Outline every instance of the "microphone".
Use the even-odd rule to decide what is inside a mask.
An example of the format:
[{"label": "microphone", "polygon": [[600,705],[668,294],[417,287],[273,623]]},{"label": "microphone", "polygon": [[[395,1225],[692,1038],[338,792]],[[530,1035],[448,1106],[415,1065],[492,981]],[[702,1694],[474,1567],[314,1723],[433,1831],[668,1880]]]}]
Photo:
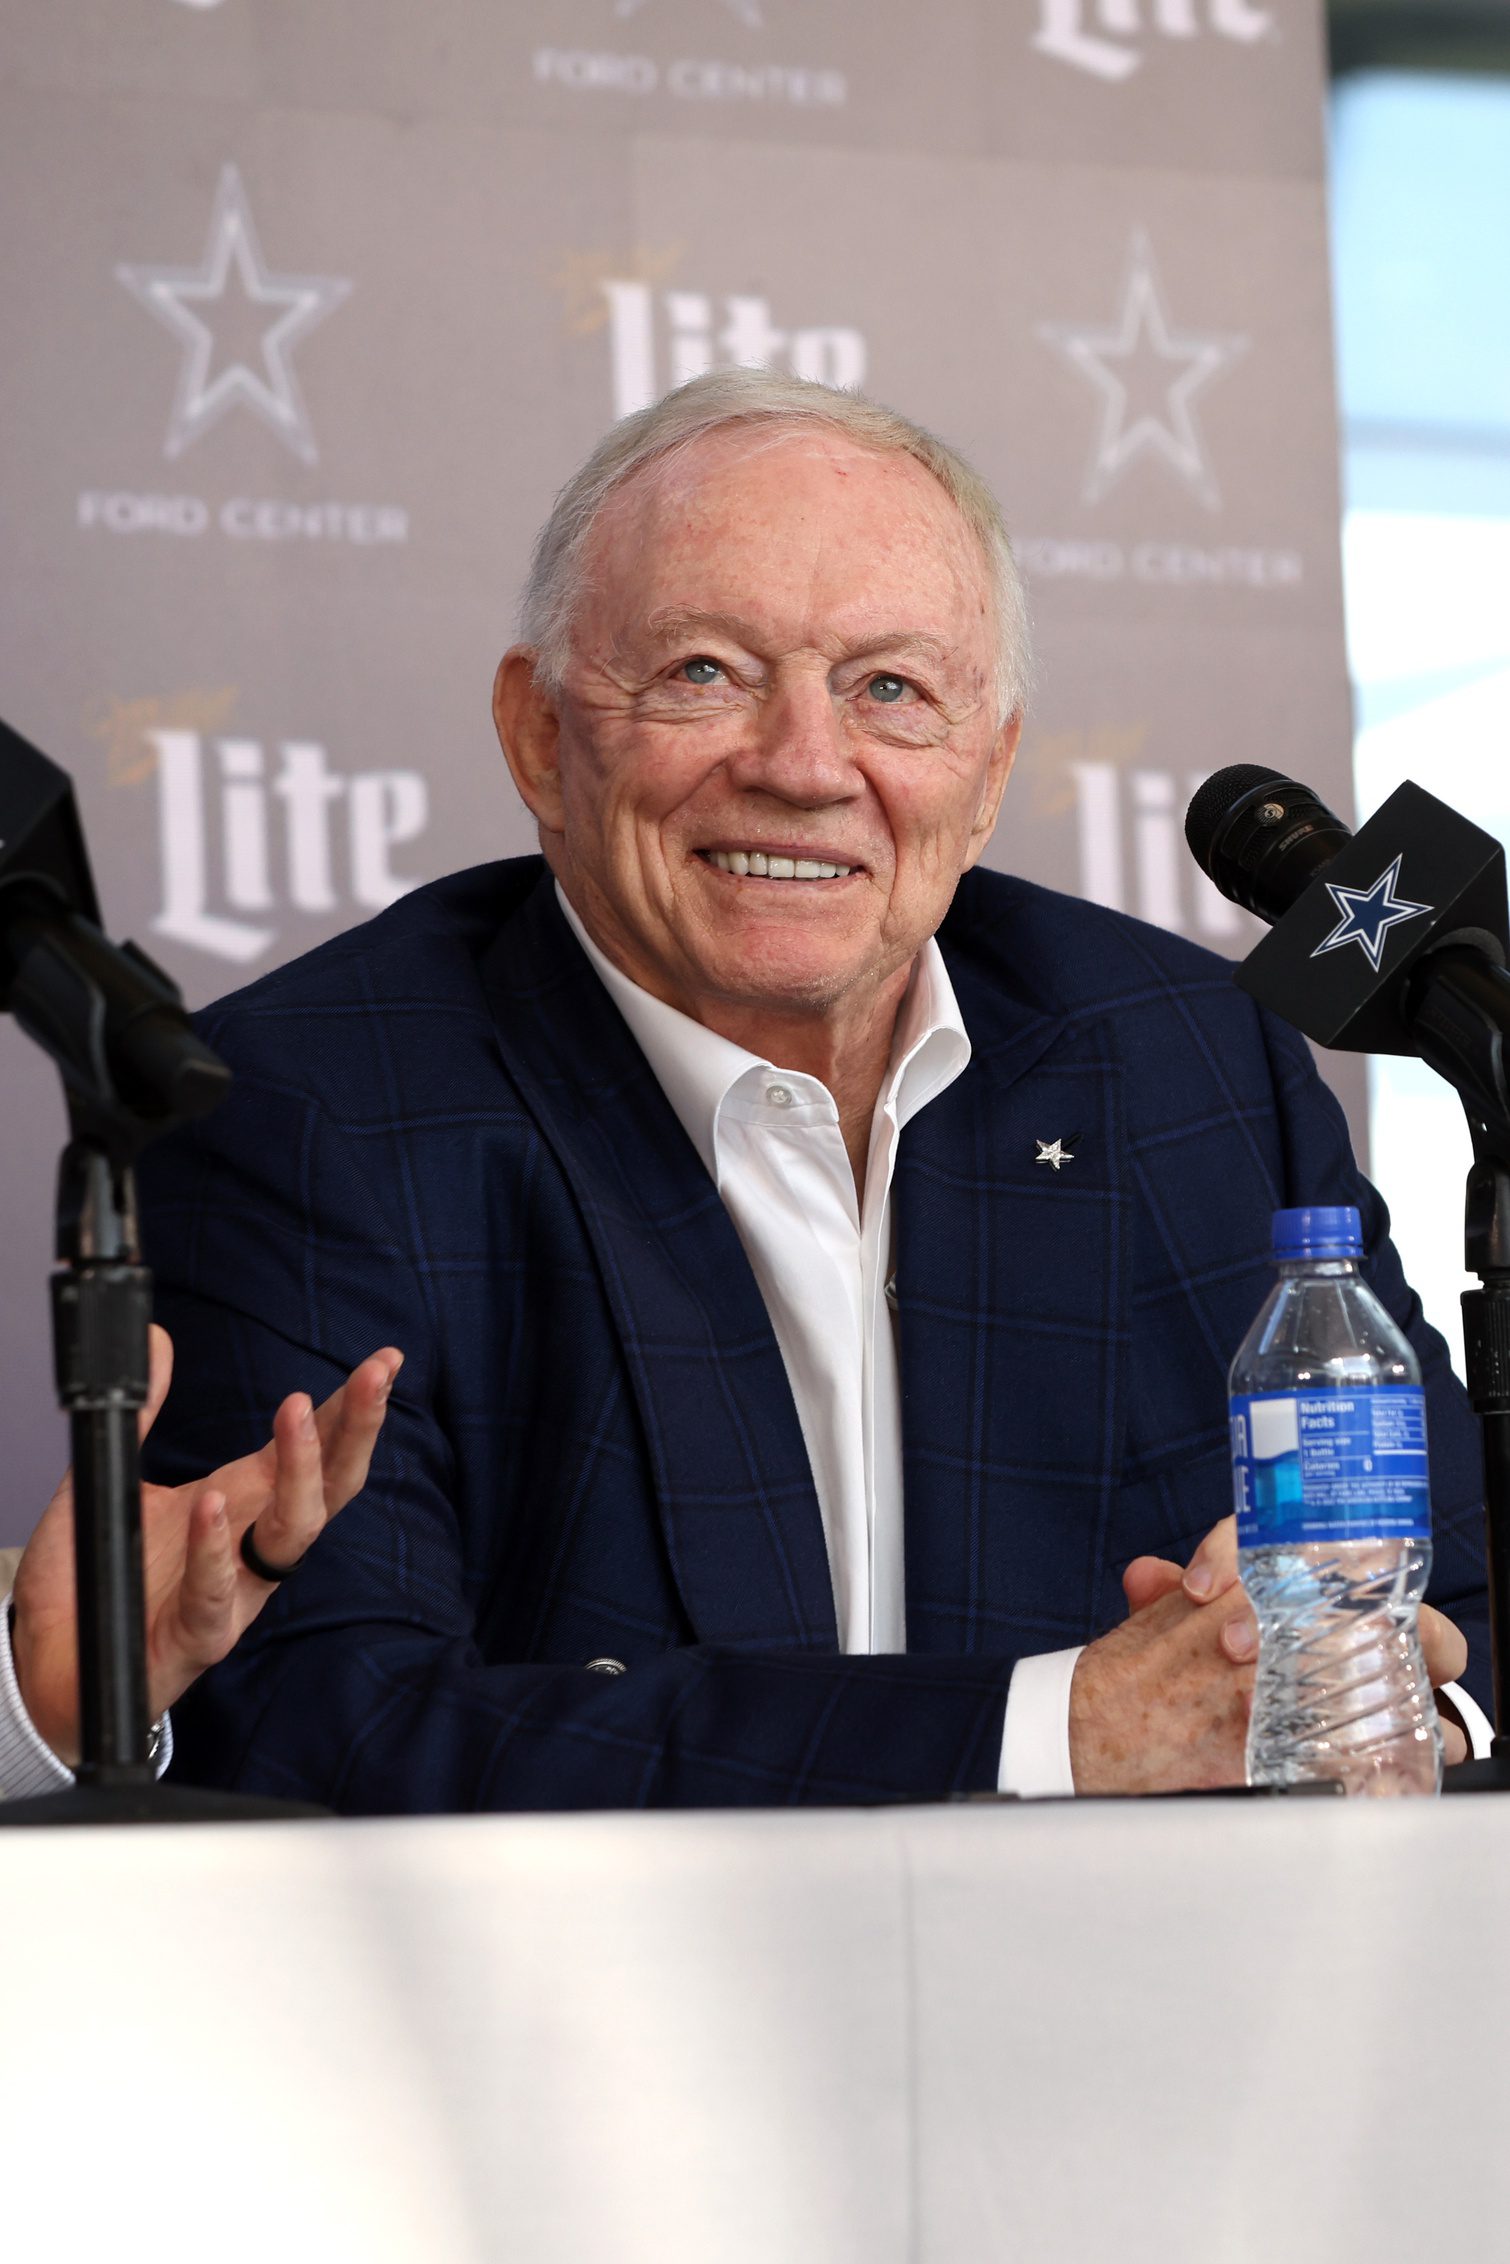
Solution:
[{"label": "microphone", "polygon": [[116,1118],[123,1112],[141,1125],[202,1115],[218,1104],[230,1085],[230,1071],[192,1032],[177,986],[135,945],[116,946],[104,935],[84,841],[67,773],[0,721],[0,1004],[57,1062],[74,1103],[92,1113]]},{"label": "microphone", "polygon": [[1238,764],[1207,778],[1188,808],[1185,833],[1193,855],[1221,892],[1272,926],[1235,973],[1240,987],[1323,1047],[1422,1056],[1482,1114],[1508,1114],[1503,1042],[1510,1029],[1510,931],[1504,850],[1497,840],[1411,781],[1402,785],[1355,836],[1307,786],[1263,766]]},{"label": "microphone", "polygon": [[1185,829],[1190,851],[1221,893],[1270,924],[1277,921],[1319,869],[1337,856],[1352,837],[1349,829],[1308,788],[1261,765],[1233,765],[1204,780],[1187,810]]}]

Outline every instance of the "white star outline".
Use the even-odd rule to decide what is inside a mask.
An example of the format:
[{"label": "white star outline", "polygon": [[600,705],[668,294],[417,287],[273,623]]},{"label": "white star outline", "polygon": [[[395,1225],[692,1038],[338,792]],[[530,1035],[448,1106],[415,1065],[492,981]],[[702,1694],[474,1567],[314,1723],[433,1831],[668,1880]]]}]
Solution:
[{"label": "white star outline", "polygon": [[[722,4],[743,23],[749,28],[758,30],[764,27],[759,0],[722,0]],[[614,0],[614,13],[617,18],[624,19],[634,15],[646,4],[646,0]]]},{"label": "white star outline", "polygon": [[[115,276],[182,344],[184,352],[164,446],[167,458],[177,457],[235,405],[250,408],[307,465],[319,459],[308,412],[290,358],[292,347],[348,296],[352,284],[344,278],[274,275],[266,266],[240,174],[229,162],[221,170],[203,255],[198,268],[120,263]],[[262,373],[237,360],[210,375],[216,334],[191,304],[223,301],[233,264],[242,293],[256,305],[283,310],[264,332],[260,344]]]},{"label": "white star outline", "polygon": [[1359,945],[1376,973],[1381,966],[1385,937],[1393,927],[1433,911],[1436,907],[1397,897],[1403,851],[1366,891],[1331,882],[1325,884],[1341,917],[1336,927],[1310,954],[1312,960],[1354,942]]},{"label": "white star outline", "polygon": [[[1039,324],[1038,336],[1064,354],[1101,394],[1101,418],[1082,492],[1085,503],[1097,503],[1138,457],[1148,453],[1163,461],[1213,511],[1220,507],[1220,491],[1191,410],[1195,397],[1209,382],[1228,371],[1248,350],[1250,339],[1244,334],[1176,332],[1171,324],[1148,233],[1139,227],[1132,236],[1118,314],[1111,328],[1065,323]],[[1145,339],[1159,360],[1183,366],[1167,383],[1162,419],[1148,412],[1129,417],[1129,387],[1108,364],[1132,359]]]}]

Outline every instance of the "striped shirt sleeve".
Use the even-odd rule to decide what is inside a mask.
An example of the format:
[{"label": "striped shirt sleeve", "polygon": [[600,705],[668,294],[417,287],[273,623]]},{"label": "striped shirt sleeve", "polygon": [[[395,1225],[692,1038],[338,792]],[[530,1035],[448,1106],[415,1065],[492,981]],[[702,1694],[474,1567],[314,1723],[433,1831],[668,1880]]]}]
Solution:
[{"label": "striped shirt sleeve", "polygon": [[[20,1799],[65,1789],[74,1782],[73,1774],[38,1734],[26,1711],[15,1675],[11,1638],[11,1600],[8,1593],[0,1601],[0,1799]],[[156,1771],[161,1777],[172,1756],[171,1721],[164,1715]]]}]

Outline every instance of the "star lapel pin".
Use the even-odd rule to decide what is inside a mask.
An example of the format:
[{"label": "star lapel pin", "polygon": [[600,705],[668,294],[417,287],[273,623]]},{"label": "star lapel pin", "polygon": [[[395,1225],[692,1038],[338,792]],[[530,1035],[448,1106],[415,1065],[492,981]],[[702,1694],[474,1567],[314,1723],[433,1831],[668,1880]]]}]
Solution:
[{"label": "star lapel pin", "polygon": [[1036,1140],[1037,1154],[1034,1160],[1039,1163],[1048,1163],[1058,1173],[1063,1164],[1074,1161],[1074,1146],[1078,1134],[1069,1139],[1059,1138],[1049,1142],[1040,1138]]}]

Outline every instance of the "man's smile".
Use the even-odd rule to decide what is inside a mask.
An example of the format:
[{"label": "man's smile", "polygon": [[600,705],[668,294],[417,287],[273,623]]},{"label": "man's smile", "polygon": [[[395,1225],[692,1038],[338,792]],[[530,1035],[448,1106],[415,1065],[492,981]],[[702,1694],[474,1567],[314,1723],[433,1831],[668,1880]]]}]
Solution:
[{"label": "man's smile", "polygon": [[702,849],[696,853],[701,860],[715,869],[732,877],[804,882],[844,880],[864,871],[864,866],[785,851],[750,847]]}]

